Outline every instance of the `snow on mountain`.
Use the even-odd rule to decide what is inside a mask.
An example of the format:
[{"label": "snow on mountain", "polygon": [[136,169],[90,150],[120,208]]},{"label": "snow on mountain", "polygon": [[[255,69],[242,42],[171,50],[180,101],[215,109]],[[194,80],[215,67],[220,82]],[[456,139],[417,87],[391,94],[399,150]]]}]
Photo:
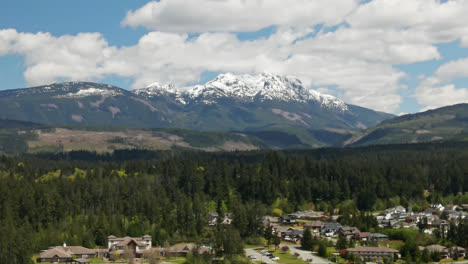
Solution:
[{"label": "snow on mountain", "polygon": [[92,87],[88,87],[90,88],[81,89],[76,92],[63,95],[55,96],[58,98],[82,98],[90,96],[112,96],[121,95],[121,93],[117,91],[108,89],[101,89]]},{"label": "snow on mountain", "polygon": [[171,94],[178,93],[176,89],[173,84],[163,85],[159,83],[156,82],[151,84],[144,88],[136,89],[133,90],[134,93],[141,96],[147,97],[156,96],[167,93]]},{"label": "snow on mountain", "polygon": [[309,102],[314,102],[319,104],[324,108],[343,112],[348,110],[347,105],[342,101],[330,95],[324,95],[312,90],[305,88],[300,80],[294,77],[281,76],[265,72],[254,76],[248,75],[235,75],[230,73],[220,74],[214,79],[203,85],[197,85],[181,89],[177,89],[172,85],[162,85],[158,83],[153,83],[145,88],[134,90],[134,93],[148,97],[160,95],[162,93],[173,94],[180,102],[184,104],[188,101],[196,101],[207,104],[213,104],[217,98],[235,98],[247,102],[273,100],[304,103]]}]

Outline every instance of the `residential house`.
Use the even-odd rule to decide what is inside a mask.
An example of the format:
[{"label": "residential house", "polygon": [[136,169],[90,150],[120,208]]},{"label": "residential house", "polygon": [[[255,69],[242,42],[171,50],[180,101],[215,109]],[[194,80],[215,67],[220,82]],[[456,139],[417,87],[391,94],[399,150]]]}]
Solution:
[{"label": "residential house", "polygon": [[463,211],[468,211],[468,204],[461,204],[461,209],[462,207]]},{"label": "residential house", "polygon": [[166,249],[163,249],[162,252],[170,257],[186,257],[188,253],[193,251],[197,249],[200,255],[207,254],[211,251],[210,250],[209,248],[203,246],[197,247],[197,245],[193,244],[178,244],[180,245],[175,245],[170,247]]},{"label": "residential house", "polygon": [[110,254],[117,252],[121,254],[126,251],[130,251],[134,255],[137,257],[141,257],[143,253],[147,250],[151,249],[152,237],[148,235],[141,237],[130,237],[118,238],[112,235],[108,237],[108,249]]},{"label": "residential house", "polygon": [[[428,253],[432,253],[436,252],[440,254],[441,259],[445,259],[450,257],[449,251],[446,247],[439,245],[431,245],[426,247],[426,249],[430,252]],[[423,248],[422,248],[423,250],[425,249]]]},{"label": "residential house", "polygon": [[282,225],[296,225],[297,223],[296,219],[292,216],[288,216],[290,215],[287,216],[283,216],[279,217],[279,223]]},{"label": "residential house", "polygon": [[358,236],[360,232],[358,228],[354,227],[349,227],[345,226],[347,227],[341,227],[337,232],[338,235],[342,235],[348,239],[353,239],[357,236]]},{"label": "residential house", "polygon": [[398,251],[394,249],[386,247],[372,247],[358,246],[358,247],[347,249],[346,251],[359,257],[363,260],[372,259],[379,259],[388,258],[392,260],[393,260],[398,253]]},{"label": "residential house", "polygon": [[430,208],[437,210],[441,211],[440,212],[444,211],[445,207],[441,204],[440,203],[438,204],[431,204]]},{"label": "residential house", "polygon": [[45,262],[56,263],[69,262],[73,261],[72,255],[63,250],[64,249],[54,247],[54,248],[40,252],[39,256],[37,260],[38,263]]},{"label": "residential house", "polygon": [[457,258],[465,258],[466,256],[466,249],[464,248],[455,246],[455,247],[448,248],[449,253],[452,258],[456,255],[459,257]]},{"label": "residential house", "polygon": [[403,206],[399,205],[398,206],[391,208],[386,209],[385,212],[388,213],[401,213],[406,214],[406,210]]},{"label": "residential house", "polygon": [[361,232],[355,236],[355,239],[361,241],[367,241],[369,236],[372,234],[369,232]]},{"label": "residential house", "polygon": [[90,249],[80,246],[67,246],[65,242],[62,246],[57,246],[41,252],[37,262],[67,262],[71,261],[75,259],[84,259],[96,257],[96,250]]},{"label": "residential house", "polygon": [[278,223],[278,219],[275,217],[270,216],[267,216],[263,217],[263,218],[262,222],[265,227],[269,225],[272,225]]},{"label": "residential house", "polygon": [[303,226],[304,228],[308,228],[312,230],[320,230],[324,225],[325,224],[321,221],[311,221],[309,222],[304,224]]},{"label": "residential house", "polygon": [[301,240],[303,236],[303,232],[302,230],[298,230],[291,228],[286,229],[288,230],[283,231],[280,233],[283,240],[289,241],[296,242]]},{"label": "residential house", "polygon": [[368,241],[382,242],[390,240],[388,239],[390,238],[386,235],[378,233],[373,233],[368,237]]},{"label": "residential house", "polygon": [[[208,224],[209,226],[213,226],[217,225],[219,216],[220,215],[216,212],[210,212],[208,218]],[[232,214],[230,213],[225,213],[223,218],[221,224],[228,225],[230,225],[232,222]]]},{"label": "residential house", "polygon": [[336,222],[325,222],[322,228],[321,229],[321,233],[326,235],[327,236],[335,236],[337,232],[342,226],[340,223]]},{"label": "residential house", "polygon": [[210,212],[208,215],[208,225],[211,226],[215,226],[217,224],[217,220],[219,215],[217,212]]}]

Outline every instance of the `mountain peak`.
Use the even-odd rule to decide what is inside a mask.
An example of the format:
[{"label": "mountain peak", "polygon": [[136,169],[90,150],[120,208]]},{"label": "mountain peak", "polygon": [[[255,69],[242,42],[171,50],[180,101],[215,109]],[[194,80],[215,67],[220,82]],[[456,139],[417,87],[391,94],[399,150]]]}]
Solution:
[{"label": "mountain peak", "polygon": [[170,94],[174,94],[178,93],[177,89],[175,87],[172,83],[164,85],[158,82],[154,82],[143,88],[134,89],[133,92],[138,95],[146,97],[151,97]]},{"label": "mountain peak", "polygon": [[256,75],[237,75],[230,73],[224,73],[220,74],[214,79],[203,85],[198,85],[186,88],[186,92],[190,98],[211,103],[209,99],[225,97],[235,98],[243,101],[252,102],[256,100],[263,101],[269,100],[306,103],[307,102],[315,102],[326,108],[343,112],[348,110],[346,104],[342,101],[330,95],[323,95],[318,92],[305,88],[300,80],[296,77],[279,75],[267,72],[263,72]]},{"label": "mountain peak", "polygon": [[238,75],[229,73],[221,73],[212,80],[202,85],[197,85],[178,89],[171,84],[163,85],[157,82],[151,84],[144,88],[132,90],[135,94],[147,97],[151,97],[163,95],[172,95],[179,99],[177,100],[184,104],[188,101],[194,100],[206,104],[213,104],[218,98],[231,98],[245,102],[264,101],[280,101],[306,103],[311,102],[317,103],[323,108],[336,111],[343,112],[348,110],[347,105],[342,101],[330,95],[323,95],[316,91],[307,89],[298,78],[290,76],[285,76],[267,72],[263,72],[256,75],[250,75],[246,74]]}]

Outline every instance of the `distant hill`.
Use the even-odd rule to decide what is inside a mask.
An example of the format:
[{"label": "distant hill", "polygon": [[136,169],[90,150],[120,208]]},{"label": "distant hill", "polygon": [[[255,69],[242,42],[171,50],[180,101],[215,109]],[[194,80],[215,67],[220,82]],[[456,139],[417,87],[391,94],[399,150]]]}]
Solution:
[{"label": "distant hill", "polygon": [[464,141],[468,140],[468,104],[459,104],[457,105],[449,106],[420,113],[405,115],[386,120],[374,127],[367,129],[361,134],[355,136],[347,142],[349,146],[361,146],[383,144],[397,144],[416,143],[438,141]]},{"label": "distant hill", "polygon": [[205,84],[178,89],[171,85],[152,84],[147,87],[130,91],[110,85],[86,82],[67,82],[29,88],[0,91],[0,118],[25,121],[56,126],[74,126],[87,127],[91,126],[147,128],[177,128],[201,131],[235,131],[260,138],[276,146],[312,148],[310,147],[342,146],[344,141],[363,128],[374,126],[386,119],[393,117],[392,115],[348,104],[337,98],[306,89],[297,78],[263,73],[256,76],[244,75],[222,74]]}]

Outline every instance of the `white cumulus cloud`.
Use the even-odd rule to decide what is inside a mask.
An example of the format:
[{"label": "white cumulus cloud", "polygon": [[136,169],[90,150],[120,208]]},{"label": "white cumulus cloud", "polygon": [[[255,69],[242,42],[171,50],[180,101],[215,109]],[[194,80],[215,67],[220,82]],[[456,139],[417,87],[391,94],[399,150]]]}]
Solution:
[{"label": "white cumulus cloud", "polygon": [[162,0],[158,2],[152,1],[136,10],[128,12],[121,24],[133,27],[142,26],[152,30],[176,32],[207,32],[211,31],[238,32],[256,31],[272,25],[283,26],[306,27],[318,24],[335,25],[341,23],[347,15],[359,5],[357,0],[281,0],[200,0],[196,1],[178,0]]}]

